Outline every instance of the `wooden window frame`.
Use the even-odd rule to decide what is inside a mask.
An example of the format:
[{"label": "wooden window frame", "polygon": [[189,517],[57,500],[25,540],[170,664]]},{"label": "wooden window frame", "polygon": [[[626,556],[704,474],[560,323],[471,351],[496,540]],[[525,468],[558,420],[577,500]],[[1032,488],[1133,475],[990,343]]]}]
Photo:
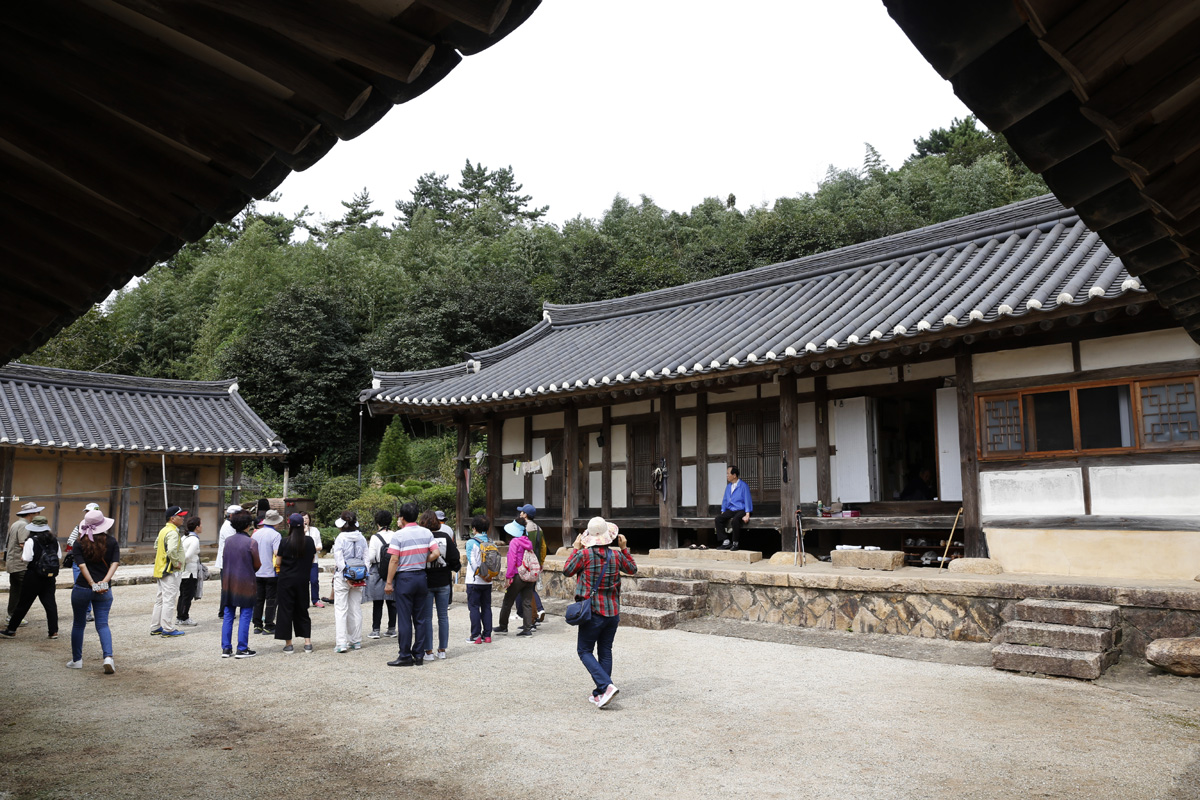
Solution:
[{"label": "wooden window frame", "polygon": [[764,488],[766,473],[766,465],[768,458],[765,451],[764,421],[773,416],[773,422],[778,426],[780,440],[777,445],[782,453],[783,448],[782,435],[782,422],[777,404],[768,406],[761,403],[747,404],[737,409],[728,409],[726,419],[727,445],[726,465],[738,464],[740,469],[744,472],[741,462],[737,455],[739,445],[736,419],[738,414],[754,414],[756,418],[756,452],[755,456],[757,472],[753,484],[744,474],[739,476],[746,484],[754,497],[766,498],[776,495],[781,489],[782,485],[771,488]]},{"label": "wooden window frame", "polygon": [[[1142,385],[1159,385],[1191,381],[1200,398],[1200,374],[1192,372],[1121,379],[1057,384],[1016,389],[1000,389],[976,394],[975,401],[976,452],[979,459],[990,462],[1017,459],[1052,459],[1086,455],[1091,456],[1143,453],[1185,452],[1200,450],[1200,444],[1146,444],[1143,439],[1143,424],[1141,390]],[[1129,386],[1133,431],[1133,444],[1127,447],[1109,448],[1082,448],[1078,396],[1079,390],[1110,386]],[[1058,391],[1069,391],[1073,448],[1068,450],[1040,451],[1029,451],[1029,438],[1026,422],[1026,397]],[[1021,427],[1021,449],[990,453],[985,450],[985,402],[1013,398],[1018,399],[1018,421]]]}]

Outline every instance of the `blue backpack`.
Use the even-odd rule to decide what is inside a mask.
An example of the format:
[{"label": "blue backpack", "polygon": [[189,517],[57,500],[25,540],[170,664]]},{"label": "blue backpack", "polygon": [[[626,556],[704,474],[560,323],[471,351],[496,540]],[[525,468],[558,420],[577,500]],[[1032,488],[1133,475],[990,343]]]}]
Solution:
[{"label": "blue backpack", "polygon": [[365,552],[361,555],[358,554],[357,543],[355,543],[352,555],[348,555],[345,560],[345,565],[342,571],[342,576],[346,581],[352,585],[359,586],[364,585],[367,579],[368,569],[364,558]]}]

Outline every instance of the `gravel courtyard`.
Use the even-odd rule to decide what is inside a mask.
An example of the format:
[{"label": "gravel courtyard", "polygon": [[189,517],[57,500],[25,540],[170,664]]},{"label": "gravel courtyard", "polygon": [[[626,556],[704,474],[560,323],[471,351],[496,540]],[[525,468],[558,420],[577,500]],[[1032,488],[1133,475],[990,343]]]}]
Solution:
[{"label": "gravel courtyard", "polygon": [[574,652],[574,632],[555,616],[531,640],[499,635],[491,646],[468,646],[466,606],[452,605],[449,659],[417,668],[388,668],[396,640],[366,640],[361,652],[333,653],[333,609],[313,609],[315,654],[283,655],[274,641],[252,636],[258,658],[220,660],[215,591],[193,608],[200,627],[173,641],[147,635],[153,585],[116,587],[112,618],[118,674],[103,676],[94,628],[85,635],[85,670],[69,670],[69,609],[59,641],[47,641],[40,605],[14,641],[0,641],[0,749],[0,798],[264,798],[350,794],[365,797],[401,796],[414,790],[427,798],[703,797],[808,798],[1200,798],[1200,721],[1189,690],[1164,699],[1067,680],[1039,679],[972,667],[688,632],[620,629],[615,646],[615,679],[622,692],[601,712],[585,702],[591,686]]}]

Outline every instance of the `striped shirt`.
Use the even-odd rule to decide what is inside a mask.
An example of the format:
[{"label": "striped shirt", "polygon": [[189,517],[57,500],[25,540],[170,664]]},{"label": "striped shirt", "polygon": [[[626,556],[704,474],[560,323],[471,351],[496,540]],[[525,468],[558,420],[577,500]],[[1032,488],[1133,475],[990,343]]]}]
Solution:
[{"label": "striped shirt", "polygon": [[415,524],[409,524],[393,534],[388,551],[397,561],[396,572],[413,571],[423,571],[427,565],[428,552],[439,553],[436,541],[428,529]]}]

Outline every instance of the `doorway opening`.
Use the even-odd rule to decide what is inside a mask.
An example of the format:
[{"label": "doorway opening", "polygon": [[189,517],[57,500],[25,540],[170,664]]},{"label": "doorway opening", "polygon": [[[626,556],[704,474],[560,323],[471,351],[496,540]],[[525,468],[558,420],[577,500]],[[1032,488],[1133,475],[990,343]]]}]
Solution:
[{"label": "doorway opening", "polygon": [[878,463],[878,499],[882,501],[927,501],[939,496],[935,396],[933,392],[919,392],[875,398],[876,436]]}]

